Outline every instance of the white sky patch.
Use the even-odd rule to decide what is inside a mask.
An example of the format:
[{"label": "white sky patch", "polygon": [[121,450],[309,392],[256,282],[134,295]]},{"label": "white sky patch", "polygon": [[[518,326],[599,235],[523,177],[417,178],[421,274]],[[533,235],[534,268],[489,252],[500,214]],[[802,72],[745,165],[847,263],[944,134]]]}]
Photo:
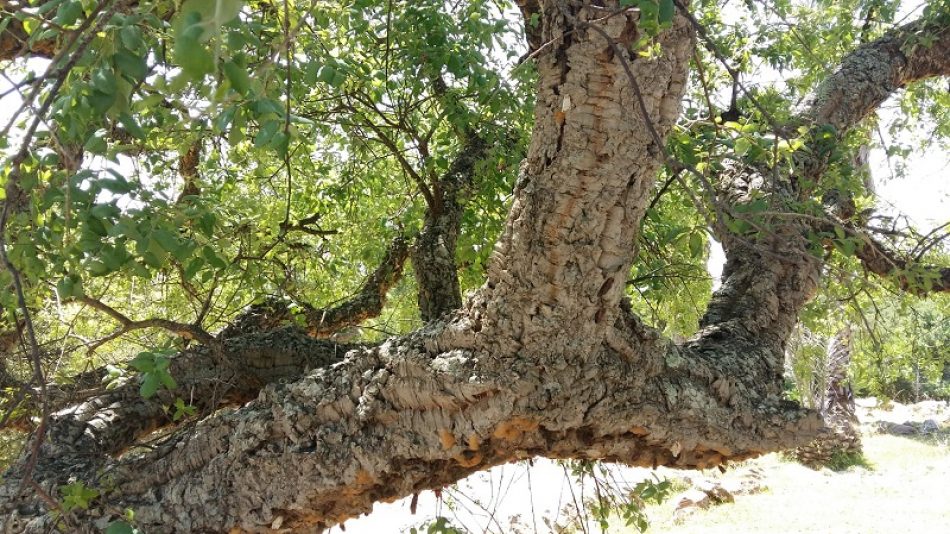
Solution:
[{"label": "white sky patch", "polygon": [[[419,527],[433,518],[440,516],[448,518],[454,526],[463,527],[470,532],[497,534],[521,533],[529,534],[554,532],[554,523],[564,525],[577,516],[575,504],[594,498],[597,491],[589,477],[583,485],[567,474],[563,465],[551,460],[538,458],[531,467],[524,463],[503,465],[470,476],[458,483],[457,489],[443,491],[442,497],[447,500],[441,502],[433,491],[421,492],[418,499],[417,513],[413,515],[410,510],[411,497],[392,503],[376,503],[371,514],[345,522],[342,529],[335,527],[328,532],[346,534],[385,534],[409,532],[411,527]],[[642,468],[633,468],[611,464],[606,466],[609,474],[605,478],[617,486],[632,489],[636,483],[652,477],[653,470]],[[599,525],[590,517],[586,517],[587,532],[600,532]],[[670,470],[660,468],[660,480],[674,476]]]},{"label": "white sky patch", "polygon": [[924,233],[950,220],[950,182],[947,178],[947,173],[950,169],[950,154],[944,153],[935,142],[934,150],[927,150],[920,154],[913,154],[907,161],[907,178],[891,179],[879,179],[888,173],[888,164],[883,150],[875,150],[871,152],[870,162],[875,175],[879,210],[889,214],[899,213],[907,216],[912,224],[920,231]]}]

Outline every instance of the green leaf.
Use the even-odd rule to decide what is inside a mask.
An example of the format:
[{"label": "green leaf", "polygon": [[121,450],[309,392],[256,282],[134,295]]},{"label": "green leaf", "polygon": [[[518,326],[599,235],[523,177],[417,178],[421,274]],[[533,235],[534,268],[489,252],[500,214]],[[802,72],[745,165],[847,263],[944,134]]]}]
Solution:
[{"label": "green leaf", "polygon": [[697,232],[692,232],[689,237],[689,245],[690,255],[694,258],[699,258],[702,254],[704,250],[704,246],[703,239],[701,234]]},{"label": "green leaf", "polygon": [[100,495],[99,491],[93,488],[87,488],[83,482],[77,482],[58,487],[63,497],[63,507],[66,511],[70,511],[78,509],[88,509],[90,503]]},{"label": "green leaf", "polygon": [[118,217],[121,213],[120,209],[116,206],[112,204],[95,204],[90,210],[90,214],[99,219],[113,220]]},{"label": "green leaf", "polygon": [[258,117],[271,113],[279,115],[283,115],[285,110],[280,103],[274,100],[264,98],[255,101],[252,108]]},{"label": "green leaf", "polygon": [[290,136],[283,131],[278,131],[273,137],[273,138],[269,144],[269,146],[274,148],[277,152],[278,156],[282,158],[287,154],[289,147]]},{"label": "green leaf", "polygon": [[84,149],[89,152],[95,154],[103,154],[107,151],[108,147],[106,140],[104,138],[97,135],[93,135],[88,139],[84,145]]},{"label": "green leaf", "polygon": [[[36,13],[40,15],[47,13],[56,8],[61,7],[64,2],[61,0],[52,0],[43,3],[36,8]],[[0,32],[6,27],[0,24]]]},{"label": "green leaf", "polygon": [[113,60],[117,68],[125,77],[134,82],[144,79],[148,73],[148,69],[145,57],[134,54],[126,50],[121,50],[113,56]]},{"label": "green leaf", "polygon": [[656,0],[640,0],[637,2],[640,12],[640,16],[638,24],[647,34],[652,36],[657,34],[659,30],[659,6]]},{"label": "green leaf", "polygon": [[179,65],[187,76],[193,80],[199,80],[214,70],[214,57],[202,43],[206,31],[200,14],[194,11],[183,11],[184,15],[176,19],[176,37],[173,50],[174,61]]},{"label": "green leaf", "polygon": [[67,300],[74,297],[80,297],[84,295],[82,279],[77,275],[68,275],[57,283],[57,292],[62,300]]},{"label": "green leaf", "polygon": [[338,87],[344,84],[347,78],[346,72],[332,65],[323,65],[320,69],[317,78],[318,80],[334,87]]},{"label": "green leaf", "polygon": [[109,95],[114,96],[117,89],[117,81],[114,73],[111,68],[99,68],[93,75],[91,79],[92,86],[98,91],[105,95]]},{"label": "green leaf", "polygon": [[175,43],[174,52],[175,62],[179,65],[187,76],[193,80],[198,81],[207,74],[211,73],[214,69],[214,57],[203,45],[193,40],[180,39]]},{"label": "green leaf", "polygon": [[184,271],[184,275],[185,279],[190,281],[201,269],[205,264],[205,260],[199,257],[196,257],[189,262]]},{"label": "green leaf", "polygon": [[254,147],[259,148],[269,146],[282,125],[282,121],[276,120],[269,120],[262,125],[254,141]]},{"label": "green leaf", "polygon": [[172,390],[177,389],[177,383],[173,378],[167,371],[163,371],[158,373],[157,374],[160,381],[167,389]]},{"label": "green leaf", "polygon": [[104,247],[101,256],[103,262],[109,270],[113,272],[117,271],[123,267],[125,263],[131,259],[131,257],[123,246],[114,247],[110,246],[108,247]]},{"label": "green leaf", "polygon": [[752,144],[749,138],[741,137],[736,139],[734,149],[736,155],[741,157],[747,153]]},{"label": "green leaf", "polygon": [[128,523],[124,521],[118,520],[120,521],[115,521],[109,524],[105,531],[105,534],[136,534],[139,532],[135,529]]},{"label": "green leaf", "polygon": [[102,261],[96,260],[91,260],[86,265],[86,269],[92,276],[96,277],[100,276],[104,276],[112,272]]},{"label": "green leaf", "polygon": [[187,13],[194,12],[200,14],[201,18],[215,27],[214,31],[219,27],[231,21],[239,14],[244,2],[240,0],[187,0],[182,4],[181,13]]},{"label": "green leaf", "polygon": [[147,134],[129,113],[121,113],[118,118],[123,127],[134,137],[140,139],[146,138]]},{"label": "green leaf", "polygon": [[176,398],[174,405],[175,410],[172,417],[173,421],[178,421],[187,416],[192,416],[197,413],[197,409],[193,405],[186,404],[184,400],[180,398]]},{"label": "green leaf", "polygon": [[139,353],[129,362],[129,366],[143,373],[153,372],[155,368],[154,363],[155,359],[153,353],[144,351]]},{"label": "green leaf", "polygon": [[145,373],[142,378],[142,382],[140,386],[140,396],[145,399],[150,398],[156,394],[161,384],[159,378],[156,373]]},{"label": "green leaf", "polygon": [[208,211],[201,215],[196,222],[197,227],[206,237],[211,238],[214,232],[216,222],[216,218],[213,212]]},{"label": "green leaf", "polygon": [[190,259],[197,247],[197,245],[192,239],[186,239],[181,241],[180,246],[172,252],[176,259],[183,263]]},{"label": "green leaf", "polygon": [[179,42],[187,41],[189,46],[192,44],[198,44],[203,41],[202,38],[205,33],[205,26],[202,22],[202,17],[200,13],[192,10],[182,10],[173,25]]},{"label": "green leaf", "polygon": [[124,177],[119,176],[113,179],[106,178],[98,180],[98,184],[102,186],[105,189],[116,194],[127,194],[133,191],[135,187],[132,183],[128,182]]},{"label": "green leaf", "polygon": [[93,90],[86,97],[89,104],[96,113],[102,114],[111,108],[116,101],[117,97],[114,91],[110,93],[105,93],[98,90]]},{"label": "green leaf", "polygon": [[65,2],[58,10],[56,17],[54,17],[53,22],[60,26],[66,27],[71,26],[83,15],[82,4],[77,0]]},{"label": "green leaf", "polygon": [[178,237],[177,237],[167,230],[160,228],[152,232],[152,238],[156,240],[161,247],[166,251],[173,254],[181,247],[181,242]]},{"label": "green leaf", "polygon": [[154,268],[162,268],[168,255],[167,249],[160,244],[153,236],[152,238],[148,239],[146,252],[142,254],[143,261],[148,265]]},{"label": "green leaf", "polygon": [[119,35],[124,46],[130,51],[136,51],[144,46],[141,30],[136,25],[126,25],[120,29]]},{"label": "green leaf", "polygon": [[245,96],[249,93],[251,85],[251,80],[246,69],[236,64],[232,61],[223,63],[222,68],[226,76],[235,90],[239,93]]},{"label": "green leaf", "polygon": [[214,122],[214,127],[217,132],[226,132],[238,110],[236,107],[228,107],[218,115]]},{"label": "green leaf", "polygon": [[134,261],[129,264],[133,273],[137,276],[147,280],[152,278],[152,274],[146,266],[136,261]]},{"label": "green leaf", "polygon": [[224,269],[227,267],[227,263],[219,257],[213,249],[209,246],[205,246],[202,250],[202,256],[214,267],[218,269]]},{"label": "green leaf", "polygon": [[658,21],[662,24],[671,24],[675,14],[675,5],[673,0],[660,0],[659,4]]}]

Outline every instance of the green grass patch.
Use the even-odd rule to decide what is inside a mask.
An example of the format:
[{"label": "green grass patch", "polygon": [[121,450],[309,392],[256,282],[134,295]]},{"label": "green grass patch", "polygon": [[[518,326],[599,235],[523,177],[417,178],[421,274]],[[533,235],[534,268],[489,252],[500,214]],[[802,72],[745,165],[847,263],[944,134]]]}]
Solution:
[{"label": "green grass patch", "polygon": [[833,454],[825,466],[832,471],[839,472],[845,471],[852,467],[858,467],[870,470],[874,469],[873,465],[862,452],[839,452]]}]

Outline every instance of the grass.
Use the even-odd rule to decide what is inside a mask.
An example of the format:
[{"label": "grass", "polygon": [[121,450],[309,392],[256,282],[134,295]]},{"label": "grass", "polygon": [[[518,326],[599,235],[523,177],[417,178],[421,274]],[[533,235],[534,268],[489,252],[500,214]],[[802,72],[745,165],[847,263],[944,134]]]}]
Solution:
[{"label": "grass", "polygon": [[845,471],[852,467],[859,467],[870,470],[874,467],[863,453],[852,452],[848,453],[840,452],[834,453],[828,462],[826,467],[831,470],[837,472]]},{"label": "grass", "polygon": [[[736,476],[753,467],[764,472],[762,483],[768,488],[760,493],[736,496],[736,502],[691,512],[682,517],[676,516],[673,501],[650,509],[651,533],[702,534],[761,532],[782,534],[835,532],[839,533],[950,532],[950,507],[947,496],[950,492],[950,448],[945,437],[920,440],[888,435],[865,435],[863,455],[840,457],[835,463],[836,472],[830,469],[815,470],[771,455],[743,464],[724,476]],[[635,531],[618,527],[611,532],[627,534]],[[703,473],[710,478],[715,478],[714,473]]]}]

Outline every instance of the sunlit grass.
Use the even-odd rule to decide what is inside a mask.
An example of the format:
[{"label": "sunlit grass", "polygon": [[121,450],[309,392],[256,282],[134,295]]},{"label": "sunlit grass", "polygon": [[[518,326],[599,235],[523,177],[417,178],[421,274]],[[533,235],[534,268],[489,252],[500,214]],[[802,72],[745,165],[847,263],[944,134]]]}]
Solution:
[{"label": "sunlit grass", "polygon": [[[797,533],[839,532],[843,533],[946,532],[950,521],[950,507],[947,500],[950,493],[950,450],[945,436],[915,439],[888,435],[864,435],[864,458],[843,458],[835,467],[843,470],[837,472],[830,469],[815,470],[773,455],[745,463],[724,476],[736,476],[753,466],[765,473],[761,483],[767,488],[757,494],[737,496],[735,504],[725,504],[691,512],[680,518],[674,514],[674,501],[651,509],[651,532],[676,534]],[[633,530],[618,528],[612,532],[627,534]],[[703,474],[711,478],[712,472]]]}]

